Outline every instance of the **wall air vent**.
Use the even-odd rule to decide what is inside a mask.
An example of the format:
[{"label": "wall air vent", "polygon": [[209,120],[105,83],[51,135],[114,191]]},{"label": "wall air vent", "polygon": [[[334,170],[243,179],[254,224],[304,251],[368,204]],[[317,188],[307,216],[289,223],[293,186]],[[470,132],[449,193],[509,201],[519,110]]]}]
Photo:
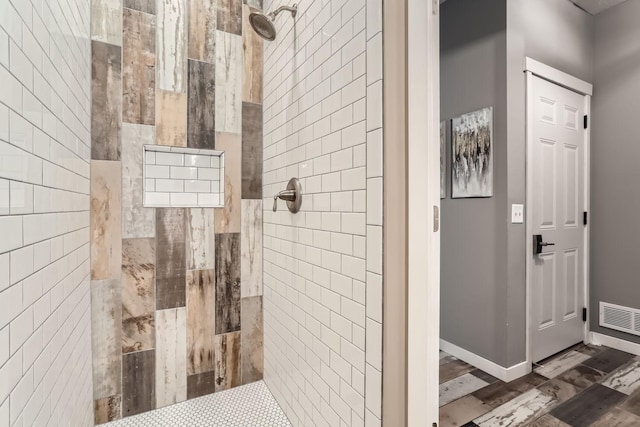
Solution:
[{"label": "wall air vent", "polygon": [[636,309],[617,305],[603,302],[600,302],[599,319],[600,326],[625,332],[631,334],[640,335],[640,309]]}]

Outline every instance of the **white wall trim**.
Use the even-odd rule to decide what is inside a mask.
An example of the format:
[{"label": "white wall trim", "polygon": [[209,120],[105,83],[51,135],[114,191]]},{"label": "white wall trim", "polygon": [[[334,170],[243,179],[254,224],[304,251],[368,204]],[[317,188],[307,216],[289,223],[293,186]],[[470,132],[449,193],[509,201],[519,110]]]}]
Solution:
[{"label": "white wall trim", "polygon": [[505,382],[509,382],[528,374],[532,371],[531,365],[525,361],[507,368],[499,365],[491,361],[440,338],[440,349],[445,352],[493,376]]},{"label": "white wall trim", "polygon": [[594,345],[599,346],[604,346],[627,352],[636,355],[640,355],[640,344],[618,338],[613,337],[603,334],[595,332],[590,332],[589,342]]},{"label": "white wall trim", "polygon": [[528,57],[525,57],[524,72],[530,72],[535,75],[564,87],[582,94],[591,96],[593,91],[593,86],[589,83],[573,76]]}]

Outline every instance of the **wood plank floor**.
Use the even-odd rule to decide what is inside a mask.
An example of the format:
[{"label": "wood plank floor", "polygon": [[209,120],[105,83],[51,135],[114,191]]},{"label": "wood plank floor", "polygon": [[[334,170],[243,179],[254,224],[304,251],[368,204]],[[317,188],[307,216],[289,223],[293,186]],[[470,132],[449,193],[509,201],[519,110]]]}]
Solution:
[{"label": "wood plank floor", "polygon": [[490,427],[494,426],[569,427],[607,426],[612,427],[640,427],[640,358],[618,350],[580,344],[540,363],[531,374],[509,383],[505,383],[441,351],[440,358],[440,427]]}]

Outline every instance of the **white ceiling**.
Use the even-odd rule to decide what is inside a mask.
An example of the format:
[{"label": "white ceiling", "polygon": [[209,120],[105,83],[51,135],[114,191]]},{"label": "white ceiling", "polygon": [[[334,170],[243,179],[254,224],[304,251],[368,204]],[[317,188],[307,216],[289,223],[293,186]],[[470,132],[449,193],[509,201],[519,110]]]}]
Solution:
[{"label": "white ceiling", "polygon": [[591,14],[595,15],[607,9],[622,3],[627,0],[572,0],[574,3]]}]

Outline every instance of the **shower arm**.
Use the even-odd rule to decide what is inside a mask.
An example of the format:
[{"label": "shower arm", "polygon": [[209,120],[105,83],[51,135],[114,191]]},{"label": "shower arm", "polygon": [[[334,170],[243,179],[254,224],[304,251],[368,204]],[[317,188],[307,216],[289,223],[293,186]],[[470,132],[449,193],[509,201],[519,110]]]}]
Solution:
[{"label": "shower arm", "polygon": [[277,16],[277,15],[284,11],[289,11],[293,15],[291,16],[295,18],[297,13],[297,4],[292,5],[294,6],[281,6],[277,9],[269,14],[270,15],[271,15],[274,21]]}]

